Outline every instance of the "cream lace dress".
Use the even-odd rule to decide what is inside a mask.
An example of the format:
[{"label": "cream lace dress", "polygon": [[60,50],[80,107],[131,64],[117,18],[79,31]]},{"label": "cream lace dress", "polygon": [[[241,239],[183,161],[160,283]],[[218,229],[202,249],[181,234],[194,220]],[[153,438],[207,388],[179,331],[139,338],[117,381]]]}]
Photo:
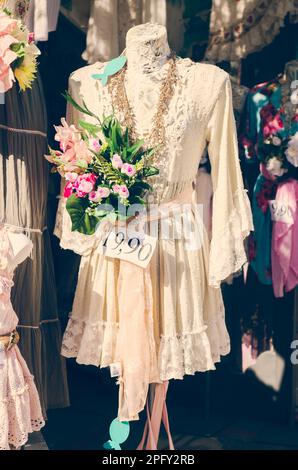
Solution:
[{"label": "cream lace dress", "polygon": [[[119,417],[122,421],[136,419],[144,406],[149,383],[165,381],[173,378],[182,379],[184,375],[215,369],[214,364],[230,350],[229,337],[225,326],[224,309],[220,288],[221,281],[240,269],[246,261],[243,241],[252,229],[250,206],[243,185],[238,158],[236,132],[233,112],[229,77],[224,71],[212,65],[194,63],[188,59],[177,59],[179,77],[165,121],[167,146],[164,155],[158,163],[160,173],[153,181],[155,202],[163,204],[175,201],[192,203],[194,199],[194,184],[200,159],[207,145],[212,166],[213,204],[211,244],[205,230],[199,248],[188,250],[183,240],[158,240],[158,245],[148,269],[143,270],[127,263],[101,256],[95,237],[81,235],[70,230],[70,219],[65,209],[65,201],[61,199],[57,218],[56,233],[60,238],[62,248],[74,250],[82,256],[74,305],[63,341],[62,354],[66,357],[75,357],[78,363],[104,367],[114,362],[121,362]],[[74,72],[70,79],[70,94],[79,102],[85,101],[88,107],[97,115],[109,115],[112,110],[108,89],[90,77],[104,68],[104,64],[97,63]],[[138,134],[146,137],[150,131],[159,93],[159,84],[145,78],[139,90],[135,79],[135,87],[127,90],[128,97],[133,101]],[[82,116],[75,110],[69,109],[68,121],[77,123]],[[171,218],[168,225],[172,226],[174,222]]]}]

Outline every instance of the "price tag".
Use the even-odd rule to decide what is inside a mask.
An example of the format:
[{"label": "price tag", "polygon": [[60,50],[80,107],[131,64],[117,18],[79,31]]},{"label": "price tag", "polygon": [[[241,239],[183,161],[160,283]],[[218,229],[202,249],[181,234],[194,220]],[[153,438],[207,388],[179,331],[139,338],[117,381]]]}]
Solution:
[{"label": "price tag", "polygon": [[143,268],[147,267],[154,253],[157,243],[157,239],[143,233],[141,237],[138,233],[128,236],[125,230],[112,228],[108,233],[103,233],[100,238],[100,245],[103,255],[108,257],[121,259],[122,260],[128,261]]},{"label": "price tag", "polygon": [[270,203],[269,204],[271,215],[271,220],[275,222],[282,222],[288,224],[293,224],[294,222],[293,216],[291,212],[290,207],[286,204],[277,204],[276,200],[272,200],[268,202]]}]

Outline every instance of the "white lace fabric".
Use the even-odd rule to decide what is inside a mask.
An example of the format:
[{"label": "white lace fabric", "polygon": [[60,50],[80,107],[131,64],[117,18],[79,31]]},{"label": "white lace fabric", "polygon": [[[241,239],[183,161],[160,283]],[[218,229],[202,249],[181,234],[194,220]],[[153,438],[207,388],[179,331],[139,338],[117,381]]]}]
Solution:
[{"label": "white lace fabric", "polygon": [[[244,190],[238,157],[236,130],[232,109],[231,88],[228,75],[217,67],[204,64],[195,64],[188,59],[177,59],[179,78],[165,121],[167,146],[166,151],[158,163],[160,174],[152,181],[155,201],[163,205],[179,197],[195,181],[200,160],[207,145],[212,167],[212,183],[214,194],[212,221],[211,250],[206,230],[201,237],[201,245],[191,251],[187,249],[183,240],[158,240],[157,247],[150,264],[146,285],[150,285],[150,292],[143,287],[143,297],[148,300],[131,314],[143,317],[144,328],[129,331],[125,329],[123,301],[126,306],[134,298],[133,289],[141,274],[130,278],[126,288],[126,300],[121,300],[119,282],[122,267],[120,261],[101,256],[93,238],[77,234],[70,231],[70,219],[61,202],[56,226],[62,245],[82,255],[77,287],[71,316],[64,336],[62,354],[68,357],[76,357],[78,362],[103,367],[120,360],[125,369],[120,381],[119,416],[123,419],[136,419],[143,406],[148,384],[173,378],[182,379],[184,375],[214,369],[221,356],[229,352],[229,337],[225,326],[223,302],[219,286],[228,275],[239,270],[246,260],[243,240],[253,228],[247,195]],[[134,105],[138,133],[142,136],[147,135],[155,109],[163,70],[135,77],[133,82],[127,75],[126,85],[128,97]],[[84,100],[91,111],[99,115],[109,115],[112,109],[108,89],[90,77],[105,66],[98,63],[76,71],[70,78],[70,92],[77,102]],[[77,123],[83,116],[70,107],[68,114],[69,122]],[[136,360],[132,346],[138,351],[138,362],[133,374],[128,373]],[[148,301],[150,305],[152,322],[145,322]],[[192,190],[188,199],[194,212]],[[142,349],[142,340],[146,346]]]},{"label": "white lace fabric", "polygon": [[[8,450],[12,447],[19,448],[27,442],[29,433],[40,430],[45,424],[43,418],[38,395],[32,376],[17,346],[7,351],[0,352],[0,450]],[[0,335],[7,335],[17,327],[18,319],[13,309],[10,300],[10,293],[13,283],[12,279],[13,271],[10,267],[13,263],[13,251],[5,228],[0,228]]]}]

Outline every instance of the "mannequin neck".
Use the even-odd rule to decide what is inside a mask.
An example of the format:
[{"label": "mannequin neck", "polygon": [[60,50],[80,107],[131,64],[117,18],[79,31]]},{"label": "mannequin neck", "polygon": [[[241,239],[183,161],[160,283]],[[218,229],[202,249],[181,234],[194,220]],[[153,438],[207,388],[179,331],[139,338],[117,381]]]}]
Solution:
[{"label": "mannequin neck", "polygon": [[148,23],[134,27],[129,30],[126,37],[126,50],[125,54],[128,60],[128,71],[138,71],[141,73],[151,73],[159,70],[167,61],[170,54],[170,50],[167,38],[167,32],[165,27],[155,24]]},{"label": "mannequin neck", "polygon": [[291,83],[296,80],[298,80],[298,60],[295,60],[288,62],[285,67],[285,72],[284,72],[287,82]]}]

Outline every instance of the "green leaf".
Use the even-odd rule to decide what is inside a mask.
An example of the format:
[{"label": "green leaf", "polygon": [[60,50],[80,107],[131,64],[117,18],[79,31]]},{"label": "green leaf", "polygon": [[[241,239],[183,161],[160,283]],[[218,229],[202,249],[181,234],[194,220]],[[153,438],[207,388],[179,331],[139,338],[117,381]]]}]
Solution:
[{"label": "green leaf", "polygon": [[79,120],[79,125],[80,127],[88,132],[93,135],[97,135],[100,130],[100,127],[97,125],[92,124],[87,122],[83,120]]},{"label": "green leaf", "polygon": [[137,142],[127,149],[127,153],[128,157],[131,161],[134,161],[134,158],[142,147],[144,143],[144,141],[142,140],[138,140]]},{"label": "green leaf", "polygon": [[75,195],[71,195],[67,200],[66,207],[71,219],[72,223],[72,231],[77,231],[83,234],[90,235],[94,234],[99,219],[86,213],[86,209],[89,207],[89,203],[87,199],[79,198]]},{"label": "green leaf", "polygon": [[157,175],[159,174],[159,170],[155,167],[145,167],[143,170],[144,177],[148,177]]},{"label": "green leaf", "polygon": [[131,196],[129,199],[131,204],[136,204],[145,205],[146,203],[144,199],[143,200],[140,196],[134,195],[136,196]]},{"label": "green leaf", "polygon": [[69,103],[76,109],[81,112],[81,113],[86,114],[97,119],[99,118],[93,114],[87,107],[84,101],[83,102],[83,106],[79,105],[66,90],[65,94],[62,94],[62,95],[67,101]]}]

